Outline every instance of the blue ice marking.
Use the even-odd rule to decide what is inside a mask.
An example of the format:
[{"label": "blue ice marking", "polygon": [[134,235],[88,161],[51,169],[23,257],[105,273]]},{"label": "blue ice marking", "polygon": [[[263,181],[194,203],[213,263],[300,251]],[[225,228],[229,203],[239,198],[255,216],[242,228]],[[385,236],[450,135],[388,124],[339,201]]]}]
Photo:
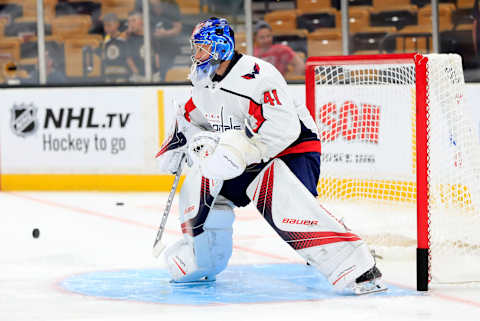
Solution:
[{"label": "blue ice marking", "polygon": [[[111,299],[174,304],[202,305],[216,303],[255,303],[318,300],[336,298],[342,295],[334,292],[325,278],[313,267],[300,264],[263,264],[259,265],[233,265],[217,276],[217,281],[192,284],[171,283],[167,270],[153,269],[91,272],[72,276],[62,281],[59,285],[67,290],[76,293],[92,296]],[[389,291],[375,294],[375,296],[405,296],[418,295],[415,291],[388,285]]]}]

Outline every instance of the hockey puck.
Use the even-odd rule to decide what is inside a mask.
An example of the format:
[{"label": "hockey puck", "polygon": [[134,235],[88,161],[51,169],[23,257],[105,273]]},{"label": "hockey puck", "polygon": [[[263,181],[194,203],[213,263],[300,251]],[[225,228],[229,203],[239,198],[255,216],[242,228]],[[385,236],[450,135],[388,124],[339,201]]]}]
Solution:
[{"label": "hockey puck", "polygon": [[116,205],[118,206],[122,206],[125,204],[122,202],[116,202]]},{"label": "hockey puck", "polygon": [[40,232],[38,228],[34,228],[36,229],[33,229],[32,234],[33,238],[38,238],[40,236]]}]

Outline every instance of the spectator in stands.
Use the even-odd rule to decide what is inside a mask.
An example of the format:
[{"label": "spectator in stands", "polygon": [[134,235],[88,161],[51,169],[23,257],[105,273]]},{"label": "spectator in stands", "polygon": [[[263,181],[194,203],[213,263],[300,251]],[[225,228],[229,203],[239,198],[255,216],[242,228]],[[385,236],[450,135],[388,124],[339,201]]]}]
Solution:
[{"label": "spectator in stands", "polygon": [[[146,81],[145,74],[144,36],[142,12],[137,11],[130,12],[128,17],[127,40],[127,64],[131,73],[130,80],[136,82]],[[152,58],[152,72],[157,68],[158,58],[153,53]]]},{"label": "spectator in stands", "polygon": [[114,39],[121,39],[125,40],[126,36],[125,32],[121,32],[120,29],[120,21],[118,17],[115,13],[107,13],[103,18],[103,28],[105,32],[105,36],[104,40],[107,41]]},{"label": "spectator in stands", "polygon": [[101,54],[104,71],[105,81],[108,82],[124,82],[128,80],[128,75],[129,73],[127,63],[127,46],[125,33],[120,31],[120,22],[118,16],[114,13],[107,13],[103,18],[103,28],[105,32],[105,36]]},{"label": "spectator in stands", "polygon": [[174,64],[175,57],[180,51],[180,45],[176,38],[181,34],[182,27],[180,9],[175,0],[150,0],[151,6],[150,22],[151,26],[153,43],[154,50],[158,59],[158,70],[160,80],[164,80],[167,72]]},{"label": "spectator in stands", "polygon": [[[303,60],[288,46],[281,44],[273,44],[273,35],[271,26],[264,21],[259,21],[254,28],[254,40],[255,44],[254,49],[254,56],[258,57],[271,63],[285,76],[290,71],[293,74],[298,75],[303,75],[305,66]],[[288,69],[291,68],[291,71]]]},{"label": "spectator in stands", "polygon": [[55,83],[57,84],[62,83],[62,84],[67,82],[67,78],[63,71],[59,67],[60,60],[56,59],[59,55],[60,48],[57,43],[52,42],[46,45],[45,56],[46,65],[47,83]]},{"label": "spectator in stands", "polygon": [[[63,70],[63,61],[60,53],[62,49],[60,47],[56,42],[46,42],[45,53],[46,79],[47,84],[63,84],[69,82]],[[29,76],[27,79],[23,79],[22,83],[27,84],[38,84],[40,80],[39,73],[36,68]]]}]

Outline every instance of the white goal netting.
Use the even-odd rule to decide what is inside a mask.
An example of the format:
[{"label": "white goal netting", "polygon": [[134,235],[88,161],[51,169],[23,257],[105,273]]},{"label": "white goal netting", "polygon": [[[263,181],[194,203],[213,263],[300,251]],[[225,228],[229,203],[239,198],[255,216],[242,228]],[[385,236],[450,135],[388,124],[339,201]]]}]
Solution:
[{"label": "white goal netting", "polygon": [[[332,206],[336,215],[347,217],[346,222],[361,234],[372,247],[397,259],[403,256],[413,257],[417,241],[416,219],[417,165],[417,145],[427,151],[428,196],[430,257],[432,281],[441,282],[471,282],[480,280],[480,155],[477,137],[465,108],[463,91],[464,85],[461,58],[457,55],[428,55],[415,57],[428,59],[426,80],[416,72],[416,63],[413,58],[385,59],[380,56],[364,57],[357,59],[332,59],[323,61],[319,59],[314,62],[314,111],[322,142],[321,177],[319,187],[321,201]],[[425,83],[426,104],[417,107],[426,108],[428,141],[424,142],[416,137],[417,82]],[[458,270],[458,265],[463,265],[461,274]],[[465,266],[470,267],[465,273]]]}]

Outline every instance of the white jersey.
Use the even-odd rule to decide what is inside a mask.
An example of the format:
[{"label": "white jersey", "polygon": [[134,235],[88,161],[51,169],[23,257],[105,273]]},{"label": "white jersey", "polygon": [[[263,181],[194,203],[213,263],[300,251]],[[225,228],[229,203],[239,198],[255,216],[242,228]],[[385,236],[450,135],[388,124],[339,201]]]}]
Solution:
[{"label": "white jersey", "polygon": [[[270,63],[248,55],[241,55],[236,53],[224,76],[218,81],[213,80],[212,87],[199,88],[194,86],[192,90],[192,98],[187,102],[185,107],[187,121],[189,112],[196,108],[202,112],[214,129],[218,132],[224,132],[231,129],[244,131],[246,122],[255,135],[255,140],[261,142],[262,160],[267,160],[279,155],[291,153],[320,151],[320,144],[315,124],[306,107],[295,102],[288,89],[287,84],[280,72]],[[250,136],[248,129],[246,135]]]}]

